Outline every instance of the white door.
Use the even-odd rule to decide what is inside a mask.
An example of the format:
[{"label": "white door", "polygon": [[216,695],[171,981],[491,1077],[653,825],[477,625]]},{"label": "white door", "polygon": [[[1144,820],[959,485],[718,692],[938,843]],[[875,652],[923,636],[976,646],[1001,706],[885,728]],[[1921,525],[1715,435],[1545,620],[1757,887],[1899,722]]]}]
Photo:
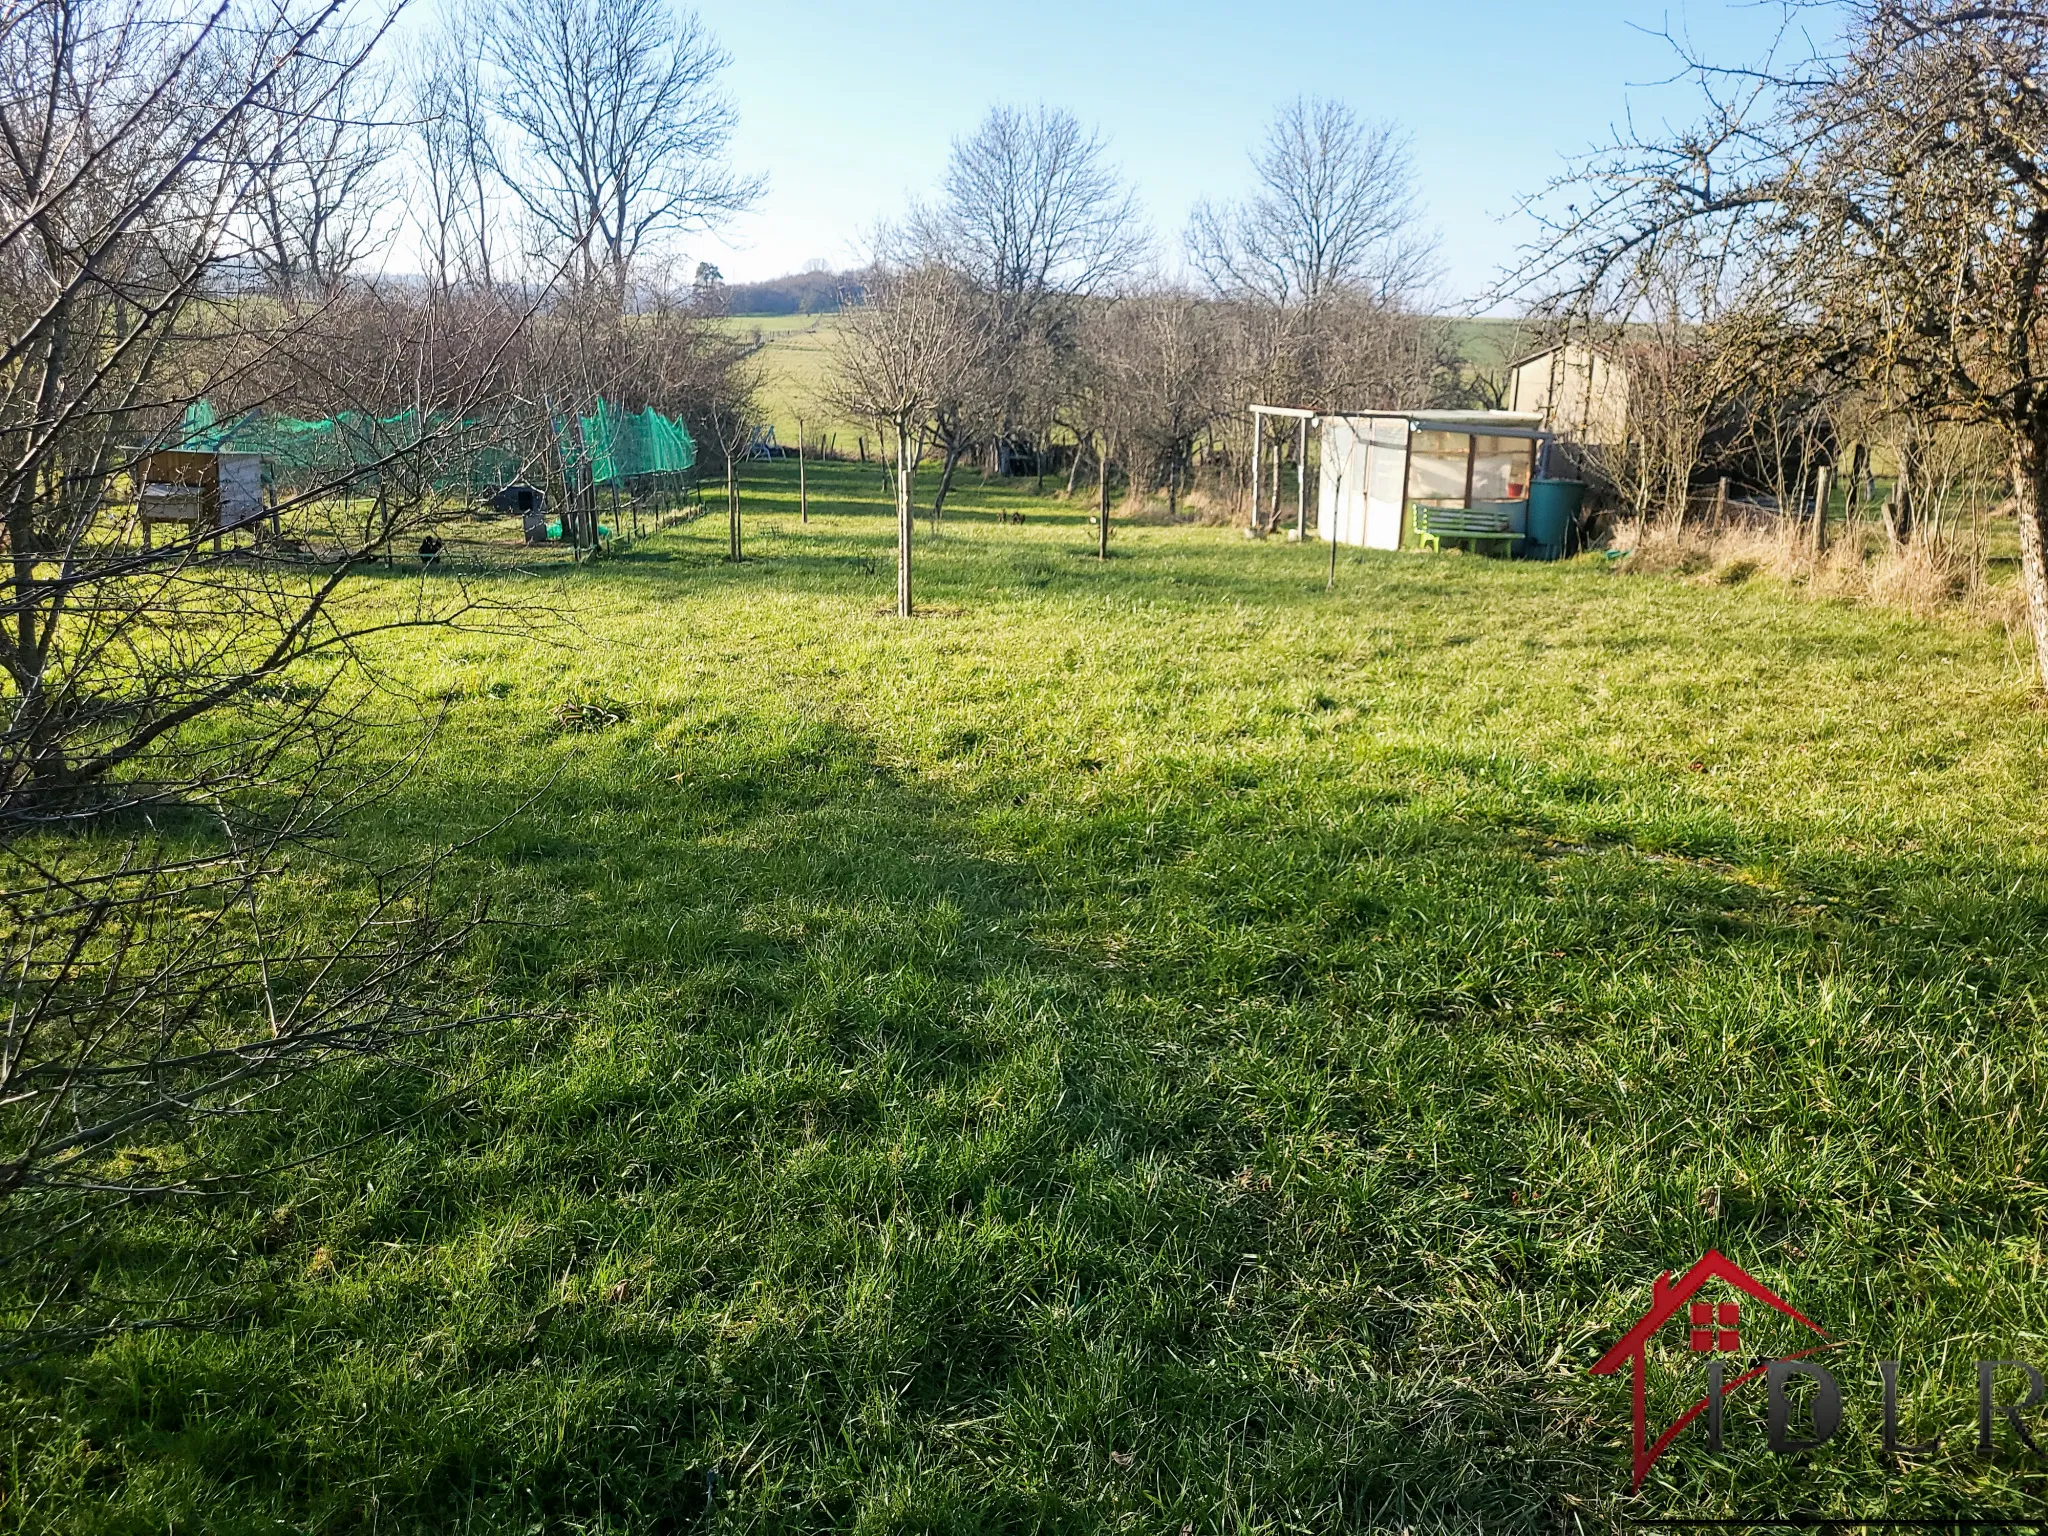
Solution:
[{"label": "white door", "polygon": [[1396,446],[1376,441],[1370,445],[1363,543],[1367,547],[1394,551],[1400,547],[1403,521],[1401,501],[1406,477],[1407,442],[1404,422],[1400,444]]}]

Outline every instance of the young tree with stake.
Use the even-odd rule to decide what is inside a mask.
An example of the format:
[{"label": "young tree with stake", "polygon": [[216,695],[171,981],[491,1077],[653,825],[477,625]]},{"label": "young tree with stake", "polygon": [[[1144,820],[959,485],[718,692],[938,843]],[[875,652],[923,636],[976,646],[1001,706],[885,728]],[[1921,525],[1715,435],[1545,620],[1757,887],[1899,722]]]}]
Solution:
[{"label": "young tree with stake", "polygon": [[878,268],[868,277],[862,302],[846,313],[839,330],[830,395],[833,404],[850,419],[875,421],[886,429],[894,451],[894,489],[898,526],[897,565],[897,615],[912,616],[913,475],[931,412],[958,389],[960,380],[982,366],[988,341],[979,295],[953,271],[927,264],[900,270]]}]

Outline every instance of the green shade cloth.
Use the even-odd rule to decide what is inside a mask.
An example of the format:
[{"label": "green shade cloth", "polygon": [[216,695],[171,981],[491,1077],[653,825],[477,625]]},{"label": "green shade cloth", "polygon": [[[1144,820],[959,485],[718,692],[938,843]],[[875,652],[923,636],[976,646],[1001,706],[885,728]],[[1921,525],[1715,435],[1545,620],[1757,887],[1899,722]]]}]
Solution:
[{"label": "green shade cloth", "polygon": [[[448,421],[407,411],[383,419],[352,412],[314,421],[255,411],[223,424],[210,402],[201,400],[186,407],[180,448],[193,451],[258,453],[272,474],[300,472],[338,475],[354,470],[369,471],[399,459],[432,437],[439,462],[433,483],[440,489],[503,486],[531,477],[515,436],[483,420]],[[593,484],[620,483],[648,475],[687,472],[696,466],[696,445],[684,422],[649,409],[629,414],[600,396],[593,414],[553,423],[563,468],[573,476],[587,466]]]}]

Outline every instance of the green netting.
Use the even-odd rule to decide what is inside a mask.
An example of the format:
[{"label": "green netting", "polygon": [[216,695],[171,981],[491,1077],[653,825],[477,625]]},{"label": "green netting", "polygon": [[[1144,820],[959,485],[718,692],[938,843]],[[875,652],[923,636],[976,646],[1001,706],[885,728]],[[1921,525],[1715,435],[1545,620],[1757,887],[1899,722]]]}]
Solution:
[{"label": "green netting", "polygon": [[[402,461],[425,440],[433,439],[434,485],[439,489],[475,489],[540,478],[545,471],[519,450],[520,434],[484,419],[455,422],[409,411],[382,419],[351,412],[313,421],[254,411],[223,425],[211,404],[202,400],[187,406],[180,446],[194,451],[258,452],[272,475],[374,473],[379,466]],[[556,444],[564,469],[573,474],[588,466],[592,483],[616,483],[650,475],[685,472],[695,467],[696,446],[684,423],[648,409],[630,415],[600,396],[593,415],[554,422]]]},{"label": "green netting", "polygon": [[564,462],[573,466],[589,465],[593,484],[624,481],[651,474],[684,472],[694,468],[696,454],[693,440],[682,421],[663,417],[651,408],[636,414],[626,414],[600,396],[594,415],[579,418],[572,433],[564,422],[557,425]]}]

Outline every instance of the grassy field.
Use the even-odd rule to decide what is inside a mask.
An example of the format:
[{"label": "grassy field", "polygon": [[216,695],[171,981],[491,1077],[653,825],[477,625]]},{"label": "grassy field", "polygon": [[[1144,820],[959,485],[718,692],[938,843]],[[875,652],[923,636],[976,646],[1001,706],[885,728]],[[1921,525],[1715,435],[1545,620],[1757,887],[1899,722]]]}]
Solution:
[{"label": "grassy field", "polygon": [[[287,1116],[234,1128],[266,1160],[361,1137],[244,1199],[154,1214],[109,1255],[101,1284],[135,1295],[204,1281],[243,1299],[228,1329],[142,1333],[14,1370],[0,1388],[0,1531],[1580,1531],[1661,1514],[2038,1512],[2039,1461],[1972,1455],[1976,1358],[2046,1362],[2048,728],[2004,635],[1734,587],[1455,557],[1347,554],[1326,594],[1322,551],[1205,528],[1122,528],[1104,565],[1081,515],[970,481],[941,537],[919,536],[921,618],[892,620],[891,526],[878,478],[824,465],[811,525],[797,525],[787,466],[750,467],[748,561],[725,564],[722,517],[672,529],[586,569],[497,576],[505,596],[569,606],[577,624],[537,639],[444,634],[382,660],[454,713],[420,776],[355,829],[367,857],[490,831],[456,882],[490,896],[495,921],[450,987],[520,1009],[520,1022],[459,1035],[421,1074],[331,1079]],[[1837,1446],[1789,1462],[1761,1454],[1755,1403],[1731,1407],[1728,1455],[1686,1438],[1629,1499],[1626,1383],[1585,1369],[1648,1303],[1653,1278],[1716,1245],[1838,1336],[1851,1427]],[[1946,1447],[1902,1465],[1879,1457],[1874,1416],[1876,1360],[1903,1360],[1908,1434]],[[605,700],[619,725],[565,734],[558,708]]]},{"label": "grassy field", "polygon": [[775,428],[778,441],[791,449],[797,444],[797,418],[803,417],[814,444],[823,436],[836,435],[835,450],[851,458],[856,452],[856,437],[863,433],[872,436],[873,426],[839,422],[826,404],[836,315],[825,314],[728,318],[720,323],[742,339],[759,344],[753,360],[761,375],[760,401],[768,424]]}]

